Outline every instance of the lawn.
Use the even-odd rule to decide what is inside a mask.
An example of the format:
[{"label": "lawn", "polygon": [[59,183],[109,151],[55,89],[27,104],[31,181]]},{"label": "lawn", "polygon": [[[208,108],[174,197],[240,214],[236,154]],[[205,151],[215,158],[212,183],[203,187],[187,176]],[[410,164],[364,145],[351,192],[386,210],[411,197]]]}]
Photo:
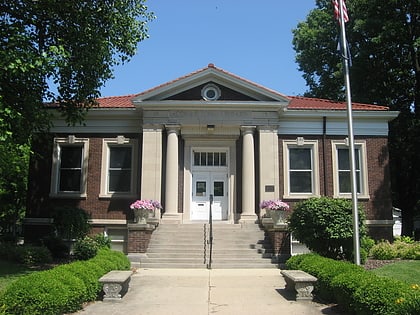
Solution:
[{"label": "lawn", "polygon": [[0,292],[5,289],[7,285],[15,280],[19,277],[26,274],[33,272],[35,270],[25,266],[10,262],[0,260]]},{"label": "lawn", "polygon": [[402,260],[395,263],[389,264],[379,268],[371,270],[371,271],[380,276],[388,277],[407,282],[407,283],[412,284],[416,284],[420,285],[420,261],[418,260],[410,261],[412,260]]}]

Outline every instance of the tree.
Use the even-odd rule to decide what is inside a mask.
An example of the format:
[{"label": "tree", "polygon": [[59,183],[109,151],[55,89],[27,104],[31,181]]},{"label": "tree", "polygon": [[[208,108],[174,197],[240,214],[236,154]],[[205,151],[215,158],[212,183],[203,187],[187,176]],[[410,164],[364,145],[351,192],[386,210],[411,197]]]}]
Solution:
[{"label": "tree", "polygon": [[[351,20],[346,24],[347,38],[352,56],[351,78],[352,100],[358,102],[387,105],[393,110],[400,110],[400,115],[390,125],[389,143],[391,176],[394,206],[403,209],[403,234],[411,236],[413,228],[413,219],[420,196],[420,166],[416,161],[420,153],[420,70],[420,2],[416,0],[353,0],[346,3]],[[318,0],[316,9],[312,10],[304,22],[300,23],[294,31],[293,45],[297,55],[296,59],[310,90],[304,94],[309,96],[343,100],[344,96],[341,58],[336,50],[339,32],[338,23],[334,20],[331,0]]]},{"label": "tree", "polygon": [[[57,105],[69,124],[74,124],[82,122],[88,109],[95,105],[95,99],[100,96],[99,90],[106,80],[111,79],[114,66],[128,61],[136,52],[138,42],[147,38],[147,23],[153,19],[153,15],[148,11],[144,0],[113,0],[71,1],[49,0],[0,0],[0,151],[8,155],[8,160],[0,159],[0,203],[3,216],[6,207],[9,211],[19,203],[12,195],[19,195],[19,199],[26,193],[22,187],[15,191],[5,184],[11,181],[16,183],[26,177],[24,165],[29,158],[24,154],[29,151],[31,140],[35,132],[46,131],[50,126],[50,117],[45,107],[46,102]],[[19,166],[14,173],[9,168],[11,163]],[[50,87],[56,87],[56,91]]]}]

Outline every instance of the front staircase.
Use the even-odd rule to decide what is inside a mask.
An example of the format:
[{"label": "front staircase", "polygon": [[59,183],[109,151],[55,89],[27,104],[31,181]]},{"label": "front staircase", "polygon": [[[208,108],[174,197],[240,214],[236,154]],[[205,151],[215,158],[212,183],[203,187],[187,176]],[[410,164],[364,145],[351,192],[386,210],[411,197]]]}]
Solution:
[{"label": "front staircase", "polygon": [[[210,254],[209,233],[209,224],[161,224],[153,233],[146,254],[130,256],[133,266],[143,268],[208,268]],[[215,269],[244,268],[277,268],[278,266],[273,256],[269,244],[265,242],[264,232],[255,224],[240,225],[238,224],[213,224],[213,247],[211,268]]]}]

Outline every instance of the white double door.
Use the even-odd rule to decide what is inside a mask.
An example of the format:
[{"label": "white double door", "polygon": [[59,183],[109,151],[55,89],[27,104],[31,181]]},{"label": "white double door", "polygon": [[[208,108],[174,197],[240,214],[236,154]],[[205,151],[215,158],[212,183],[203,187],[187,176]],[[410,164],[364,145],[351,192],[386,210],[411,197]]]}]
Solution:
[{"label": "white double door", "polygon": [[228,220],[228,188],[227,173],[223,172],[195,171],[193,174],[192,189],[191,220],[209,220],[210,202],[210,196],[212,196],[213,200],[211,207],[213,220]]}]

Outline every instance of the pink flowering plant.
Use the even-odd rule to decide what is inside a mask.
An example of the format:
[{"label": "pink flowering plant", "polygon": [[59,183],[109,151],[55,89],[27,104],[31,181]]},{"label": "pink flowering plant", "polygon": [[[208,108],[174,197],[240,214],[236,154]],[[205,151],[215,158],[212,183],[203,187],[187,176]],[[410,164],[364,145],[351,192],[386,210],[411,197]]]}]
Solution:
[{"label": "pink flowering plant", "polygon": [[151,200],[136,200],[135,202],[130,205],[130,209],[135,210],[140,209],[144,210],[148,210],[152,211],[156,209],[161,209],[162,207],[159,201]]},{"label": "pink flowering plant", "polygon": [[260,208],[262,209],[266,209],[276,211],[289,211],[290,209],[289,205],[279,199],[275,200],[263,200],[260,204]]}]

